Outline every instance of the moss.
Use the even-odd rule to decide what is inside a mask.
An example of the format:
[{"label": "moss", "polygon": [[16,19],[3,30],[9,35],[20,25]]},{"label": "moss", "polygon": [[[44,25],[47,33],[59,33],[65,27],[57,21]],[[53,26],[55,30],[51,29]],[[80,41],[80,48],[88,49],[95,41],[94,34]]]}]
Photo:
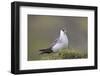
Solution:
[{"label": "moss", "polygon": [[63,51],[59,52],[59,56],[64,59],[70,59],[83,58],[87,58],[87,54],[86,53],[81,51],[82,50],[77,50],[69,49],[71,50],[68,49],[66,50],[61,50]]},{"label": "moss", "polygon": [[87,53],[77,49],[78,50],[70,49],[64,49],[66,50],[62,50],[56,53],[45,54],[41,54],[39,61],[40,60],[50,60],[63,59],[76,59],[83,58],[87,58]]}]

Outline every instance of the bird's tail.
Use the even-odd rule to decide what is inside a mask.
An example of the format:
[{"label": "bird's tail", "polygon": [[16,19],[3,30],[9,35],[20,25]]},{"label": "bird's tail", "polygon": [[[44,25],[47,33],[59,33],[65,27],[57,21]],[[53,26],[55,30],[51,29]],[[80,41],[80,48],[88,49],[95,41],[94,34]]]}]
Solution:
[{"label": "bird's tail", "polygon": [[45,49],[38,50],[42,52],[39,54],[49,53],[54,52],[50,49],[52,48],[49,48]]}]

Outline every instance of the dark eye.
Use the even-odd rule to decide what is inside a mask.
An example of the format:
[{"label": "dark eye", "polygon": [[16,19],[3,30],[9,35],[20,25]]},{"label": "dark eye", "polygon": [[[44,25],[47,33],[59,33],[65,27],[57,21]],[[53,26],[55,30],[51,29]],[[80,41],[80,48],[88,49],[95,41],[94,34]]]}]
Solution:
[{"label": "dark eye", "polygon": [[65,30],[63,29],[62,29],[63,31]]}]

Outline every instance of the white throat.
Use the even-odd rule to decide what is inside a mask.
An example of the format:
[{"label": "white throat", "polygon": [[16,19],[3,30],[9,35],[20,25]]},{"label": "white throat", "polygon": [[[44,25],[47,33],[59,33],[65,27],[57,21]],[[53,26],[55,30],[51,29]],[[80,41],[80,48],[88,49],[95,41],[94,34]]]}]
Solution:
[{"label": "white throat", "polygon": [[66,33],[64,31],[60,30],[60,39],[62,42],[65,41],[63,42],[67,41],[68,43],[68,39]]},{"label": "white throat", "polygon": [[56,52],[64,48],[68,48],[68,39],[66,33],[62,30],[60,30],[60,34],[59,38],[56,43],[52,48],[53,51]]}]

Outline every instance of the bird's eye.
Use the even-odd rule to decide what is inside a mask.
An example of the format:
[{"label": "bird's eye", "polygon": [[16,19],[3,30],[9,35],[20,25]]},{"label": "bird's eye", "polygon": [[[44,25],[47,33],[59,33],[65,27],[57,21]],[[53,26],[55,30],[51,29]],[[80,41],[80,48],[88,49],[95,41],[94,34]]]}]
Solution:
[{"label": "bird's eye", "polygon": [[62,29],[63,31],[65,30],[63,29]]}]

